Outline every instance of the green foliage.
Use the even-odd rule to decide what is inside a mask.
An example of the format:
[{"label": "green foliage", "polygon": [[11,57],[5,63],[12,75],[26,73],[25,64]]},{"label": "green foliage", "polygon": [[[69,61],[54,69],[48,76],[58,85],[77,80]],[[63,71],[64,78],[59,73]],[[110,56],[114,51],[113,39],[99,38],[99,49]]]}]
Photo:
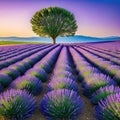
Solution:
[{"label": "green foliage", "polygon": [[45,8],[35,13],[35,14],[31,20],[32,28],[35,33],[40,36],[44,37],[48,37],[52,38],[54,43],[55,43],[55,41],[56,37],[61,36],[69,36],[74,35],[77,29],[77,26],[76,21],[73,14],[70,12],[62,8],[56,7],[48,7],[50,8]]}]

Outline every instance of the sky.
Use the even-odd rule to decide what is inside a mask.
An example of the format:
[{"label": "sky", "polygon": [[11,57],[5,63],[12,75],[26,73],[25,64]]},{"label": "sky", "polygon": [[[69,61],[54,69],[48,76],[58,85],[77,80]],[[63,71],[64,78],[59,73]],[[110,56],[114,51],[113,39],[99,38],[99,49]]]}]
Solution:
[{"label": "sky", "polygon": [[30,21],[35,12],[40,10],[43,8],[52,6],[56,6],[64,8],[70,11],[75,15],[75,19],[77,20],[78,28],[76,35],[80,35],[91,36],[99,37],[116,36],[120,36],[120,0],[0,0],[0,37],[16,36],[23,37],[27,37],[36,36],[36,35],[32,30],[31,24]]}]

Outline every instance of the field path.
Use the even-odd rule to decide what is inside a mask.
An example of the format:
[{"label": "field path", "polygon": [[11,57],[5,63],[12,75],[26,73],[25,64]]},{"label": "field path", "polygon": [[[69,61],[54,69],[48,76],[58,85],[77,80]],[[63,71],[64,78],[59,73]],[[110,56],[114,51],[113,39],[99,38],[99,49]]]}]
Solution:
[{"label": "field path", "polygon": [[43,89],[40,95],[39,95],[35,97],[37,101],[37,108],[35,112],[31,118],[27,120],[46,120],[44,116],[42,114],[40,110],[40,101],[41,101],[43,97],[46,93],[47,84],[49,83],[49,78],[50,80],[51,72],[48,76],[48,81],[44,83],[43,84]]},{"label": "field path", "polygon": [[81,86],[80,82],[77,82],[78,86],[79,86],[80,96],[84,102],[84,107],[83,111],[78,120],[94,120],[95,119],[94,116],[94,106],[90,103],[90,99],[89,99],[82,94],[83,90],[83,88]]}]

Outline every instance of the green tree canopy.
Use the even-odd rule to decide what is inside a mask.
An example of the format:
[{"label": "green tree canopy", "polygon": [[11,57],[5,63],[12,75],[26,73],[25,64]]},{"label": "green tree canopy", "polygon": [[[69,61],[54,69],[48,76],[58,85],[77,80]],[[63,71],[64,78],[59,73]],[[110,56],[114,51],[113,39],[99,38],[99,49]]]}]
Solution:
[{"label": "green tree canopy", "polygon": [[54,45],[56,42],[56,38],[59,36],[70,36],[74,35],[77,29],[77,26],[76,21],[73,14],[65,9],[57,7],[48,7],[50,8],[45,8],[35,13],[35,14],[31,20],[32,28],[34,32],[38,35],[42,37],[48,37],[52,38]]}]

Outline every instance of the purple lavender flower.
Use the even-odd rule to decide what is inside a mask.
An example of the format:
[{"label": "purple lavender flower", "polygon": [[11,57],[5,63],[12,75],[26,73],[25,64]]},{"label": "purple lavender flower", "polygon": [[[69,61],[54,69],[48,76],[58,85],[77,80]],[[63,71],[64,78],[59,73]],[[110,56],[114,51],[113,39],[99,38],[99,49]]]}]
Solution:
[{"label": "purple lavender flower", "polygon": [[6,74],[2,74],[1,72],[0,77],[0,83],[3,87],[7,87],[12,81],[11,77],[10,77]]},{"label": "purple lavender flower", "polygon": [[96,91],[96,92],[92,94],[91,102],[94,104],[98,104],[98,102],[102,99],[104,99],[109,95],[117,93],[120,93],[120,88],[116,86],[112,85],[110,86],[108,86],[102,87]]},{"label": "purple lavender flower", "polygon": [[71,90],[63,89],[58,89],[60,90],[55,90],[47,93],[43,98],[40,105],[40,108],[43,113],[46,117],[46,118],[50,120],[65,119],[75,119],[79,116],[81,112],[83,107],[83,102],[79,95],[78,97],[78,95],[77,92]]},{"label": "purple lavender flower", "polygon": [[44,69],[39,68],[35,69],[37,68],[34,68],[30,70],[25,73],[28,74],[32,76],[34,76],[38,78],[40,79],[38,80],[41,80],[43,82],[47,81],[47,74]]},{"label": "purple lavender flower", "polygon": [[48,92],[53,90],[62,89],[66,89],[73,90],[77,92],[79,92],[78,86],[76,82],[68,78],[60,78],[56,80],[52,80],[48,85],[47,90]]},{"label": "purple lavender flower", "polygon": [[41,92],[43,88],[42,86],[42,82],[37,78],[33,76],[27,75],[26,76],[20,77],[13,82],[10,86],[12,88],[24,90],[26,90],[30,93],[34,95],[39,95]]},{"label": "purple lavender flower", "polygon": [[96,120],[120,120],[120,93],[117,93],[112,95],[106,96],[108,97],[104,100],[100,100],[100,101],[96,107],[95,108],[95,114]]},{"label": "purple lavender flower", "polygon": [[4,119],[17,120],[21,120],[31,117],[34,112],[36,108],[36,101],[33,97],[33,96],[29,94],[25,91],[21,90],[16,90],[13,89],[9,90],[5,92],[3,92],[0,96],[0,117],[1,115]]}]

